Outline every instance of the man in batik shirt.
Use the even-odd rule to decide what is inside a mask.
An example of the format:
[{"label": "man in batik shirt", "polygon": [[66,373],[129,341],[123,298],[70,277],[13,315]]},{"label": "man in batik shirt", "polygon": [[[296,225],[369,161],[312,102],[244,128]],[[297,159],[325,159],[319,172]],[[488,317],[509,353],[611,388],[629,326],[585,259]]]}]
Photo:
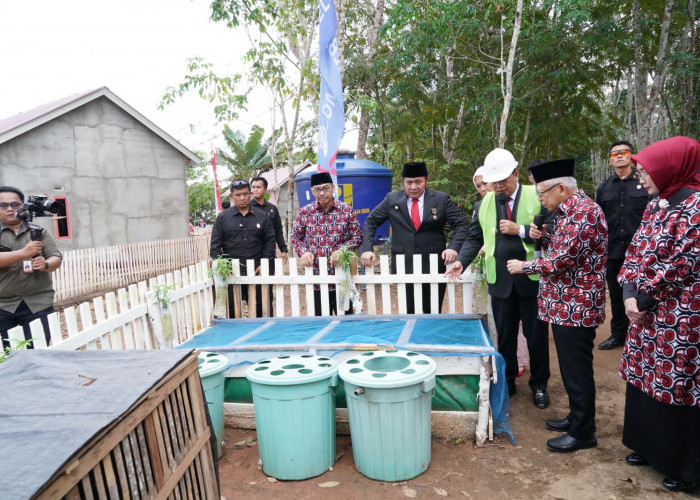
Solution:
[{"label": "man in batik shirt", "polygon": [[544,238],[543,246],[547,251],[546,257],[525,262],[517,260],[508,261],[507,266],[510,273],[540,274],[538,312],[540,319],[551,323],[563,382],[569,398],[570,412],[566,418],[546,420],[548,429],[567,433],[547,441],[548,449],[557,452],[569,452],[597,446],[595,431],[595,388],[593,372],[593,350],[596,327],[603,323],[605,315],[605,290],[607,247],[607,225],[601,208],[582,191],[577,188],[573,160],[557,160],[532,167],[531,172],[536,182],[537,194],[544,208],[555,213],[554,231],[541,231],[533,224],[530,230],[531,239]]},{"label": "man in batik shirt", "polygon": [[[291,238],[292,244],[304,267],[313,266],[314,274],[319,274],[319,257],[326,257],[328,274],[335,275],[335,256],[332,254],[345,245],[354,251],[359,247],[362,241],[362,230],[358,219],[350,205],[334,199],[334,187],[330,173],[318,173],[311,176],[311,190],[316,200],[300,209],[295,221]],[[314,297],[315,315],[321,316],[321,291],[319,285],[314,286]],[[330,314],[337,314],[335,286],[329,285],[329,302]]]}]

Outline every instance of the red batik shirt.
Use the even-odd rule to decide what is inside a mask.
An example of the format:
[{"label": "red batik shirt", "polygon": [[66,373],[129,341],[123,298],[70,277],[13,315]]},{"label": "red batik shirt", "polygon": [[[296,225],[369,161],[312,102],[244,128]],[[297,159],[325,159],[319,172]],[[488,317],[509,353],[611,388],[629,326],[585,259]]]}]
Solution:
[{"label": "red batik shirt", "polygon": [[[318,257],[328,257],[343,246],[347,246],[354,251],[362,244],[362,230],[358,219],[350,205],[334,200],[327,212],[315,201],[301,208],[295,220],[291,240],[296,252],[300,256],[307,252],[311,252],[314,256],[313,266],[314,274],[318,274],[319,266]],[[330,263],[330,258],[327,266],[328,274],[335,275],[335,269]]]},{"label": "red batik shirt", "polygon": [[659,209],[659,199],[651,200],[640,226],[631,243],[618,279],[623,288],[631,284],[638,293],[647,293],[655,302],[647,311],[642,325],[631,322],[619,372],[622,378],[656,400],[668,404],[700,407],[700,192],[696,192],[666,209]]},{"label": "red batik shirt", "polygon": [[552,233],[548,231],[544,246],[547,251],[546,257],[524,263],[523,269],[526,274],[540,274],[538,305],[538,317],[542,320],[558,325],[578,327],[597,327],[603,323],[605,316],[605,286],[607,255],[607,225],[601,208],[580,189],[573,196],[560,204],[555,213],[555,227]]}]

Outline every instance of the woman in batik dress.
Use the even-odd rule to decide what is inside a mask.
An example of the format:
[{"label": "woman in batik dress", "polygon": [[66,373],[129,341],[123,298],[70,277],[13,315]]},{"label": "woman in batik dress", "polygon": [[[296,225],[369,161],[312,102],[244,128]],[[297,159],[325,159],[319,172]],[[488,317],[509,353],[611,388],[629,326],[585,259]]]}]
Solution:
[{"label": "woman in batik dress", "polygon": [[663,486],[672,491],[692,491],[700,485],[700,174],[700,143],[687,137],[674,137],[651,145],[632,157],[644,186],[651,195],[659,195],[650,201],[641,224],[629,248],[618,279],[623,288],[623,296],[630,325],[619,372],[627,383],[624,425],[622,443],[633,451],[625,458],[629,464],[640,466],[649,465],[664,475]]}]

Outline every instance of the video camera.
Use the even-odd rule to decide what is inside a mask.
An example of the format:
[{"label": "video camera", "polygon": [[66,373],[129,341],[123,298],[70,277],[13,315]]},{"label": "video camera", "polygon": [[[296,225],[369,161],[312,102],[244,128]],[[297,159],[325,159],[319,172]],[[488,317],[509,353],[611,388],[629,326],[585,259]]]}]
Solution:
[{"label": "video camera", "polygon": [[60,208],[58,204],[51,200],[46,196],[28,196],[25,203],[16,213],[17,218],[23,220],[30,229],[32,241],[41,239],[41,233],[44,229],[31,223],[35,217],[47,217],[52,216],[58,212]]},{"label": "video camera", "polygon": [[47,196],[28,196],[26,201],[22,207],[17,211],[16,216],[20,219],[26,222],[32,222],[35,216],[51,216],[59,212],[59,208],[58,204],[51,200],[49,200]]}]

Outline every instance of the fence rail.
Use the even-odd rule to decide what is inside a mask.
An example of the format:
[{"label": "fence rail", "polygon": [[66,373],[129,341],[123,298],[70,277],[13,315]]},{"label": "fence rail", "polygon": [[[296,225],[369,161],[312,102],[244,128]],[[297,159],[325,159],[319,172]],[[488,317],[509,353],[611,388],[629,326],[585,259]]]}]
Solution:
[{"label": "fence rail", "polygon": [[55,301],[60,303],[113,290],[177,270],[207,259],[209,252],[209,235],[195,235],[188,238],[66,251],[63,255],[63,262],[61,267],[52,273],[54,288],[56,292]]},{"label": "fence rail", "polygon": [[[50,347],[58,349],[145,349],[169,347],[180,344],[212,324],[214,313],[214,281],[209,274],[209,263],[203,262],[124,287],[49,316]],[[406,314],[406,285],[428,283],[432,290],[431,311],[422,311],[421,287],[416,285],[414,293],[416,313],[438,313],[437,292],[439,283],[446,283],[446,313],[485,313],[482,299],[475,300],[474,284],[478,277],[467,270],[459,282],[449,284],[437,269],[438,255],[431,255],[429,273],[420,275],[420,259],[413,260],[415,274],[390,274],[388,257],[381,256],[378,274],[374,269],[367,269],[366,274],[352,276],[350,281],[358,289],[364,288],[360,295],[364,303],[362,312],[375,315]],[[255,316],[255,300],[262,299],[264,316],[315,316],[313,293],[315,284],[321,288],[321,313],[328,315],[328,288],[330,284],[338,285],[343,278],[325,273],[325,258],[320,264],[320,275],[313,275],[311,268],[304,268],[304,274],[297,273],[297,259],[289,259],[289,271],[285,273],[281,259],[277,259],[275,275],[269,275],[267,262],[263,261],[261,275],[254,275],[254,266],[250,262],[247,267],[251,275],[238,276],[239,262],[234,260],[234,274],[226,282],[234,287],[234,296],[240,300],[242,287],[249,287],[247,316]],[[35,348],[47,348],[41,321],[35,320],[30,326]],[[10,339],[24,340],[24,332],[20,326],[8,331]],[[164,290],[167,286],[166,307],[161,307],[157,294],[158,289]],[[397,269],[405,269],[403,256],[397,256]],[[255,285],[261,285],[262,297],[256,297]],[[269,310],[269,293],[273,293],[273,310]],[[227,316],[225,305],[221,316]],[[345,314],[339,306],[338,314]],[[335,294],[342,293],[337,286]]]}]

